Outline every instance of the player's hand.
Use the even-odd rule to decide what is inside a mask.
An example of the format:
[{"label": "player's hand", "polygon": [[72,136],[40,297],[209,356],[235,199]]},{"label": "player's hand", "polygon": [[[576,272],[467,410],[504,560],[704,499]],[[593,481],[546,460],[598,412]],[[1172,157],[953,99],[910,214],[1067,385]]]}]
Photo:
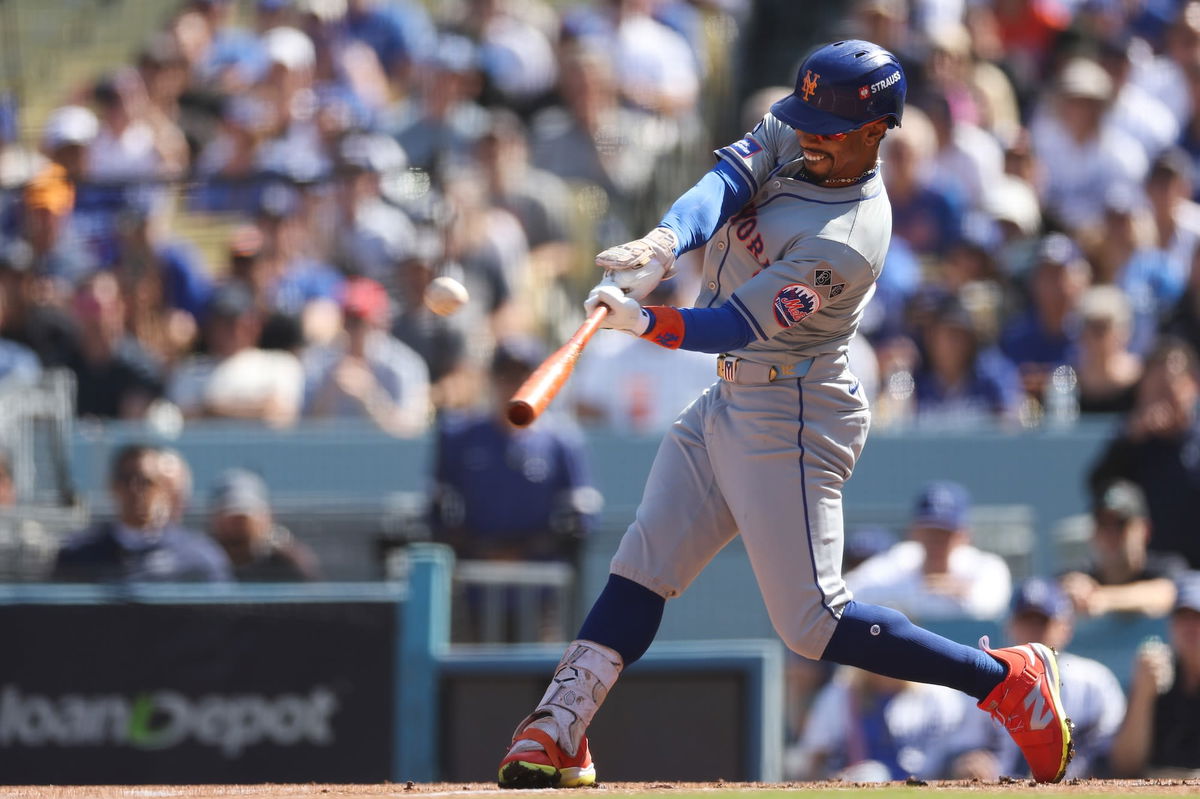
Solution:
[{"label": "player's hand", "polygon": [[[597,255],[595,261],[598,266],[608,272],[616,273],[634,270],[655,276],[654,285],[661,279],[668,278],[674,275],[675,252],[678,242],[674,232],[664,227],[657,227],[642,238],[608,248]],[[654,287],[651,285],[642,296]],[[644,276],[643,281],[650,279]]]},{"label": "player's hand", "polygon": [[1077,614],[1088,616],[1097,614],[1098,608],[1094,607],[1096,600],[1099,584],[1094,578],[1080,572],[1071,572],[1060,578],[1060,585],[1063,591],[1071,601]]},{"label": "player's hand", "polygon": [[1161,695],[1169,690],[1174,680],[1174,672],[1173,654],[1169,645],[1157,638],[1151,638],[1140,645],[1135,657],[1132,682],[1142,688],[1153,686],[1154,693]]},{"label": "player's hand", "polygon": [[649,315],[635,299],[624,294],[625,293],[607,278],[593,288],[585,301],[584,306],[589,315],[599,305],[603,304],[609,308],[609,312],[601,322],[599,327],[620,330],[635,336],[641,336],[649,327]]}]

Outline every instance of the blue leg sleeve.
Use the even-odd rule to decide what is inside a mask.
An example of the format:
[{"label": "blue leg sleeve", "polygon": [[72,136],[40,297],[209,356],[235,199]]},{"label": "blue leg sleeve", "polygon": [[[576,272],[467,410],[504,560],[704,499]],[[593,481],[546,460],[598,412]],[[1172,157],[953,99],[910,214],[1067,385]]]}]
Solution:
[{"label": "blue leg sleeve", "polygon": [[1006,667],[980,649],[964,646],[914,625],[906,616],[892,609],[851,601],[844,609],[838,625],[822,656],[822,660],[853,666],[879,674],[905,680],[949,686],[982,700],[1006,675]]},{"label": "blue leg sleeve", "polygon": [[586,617],[577,637],[609,647],[620,654],[626,667],[641,658],[652,642],[660,625],[666,600],[658,594],[631,580],[615,575],[610,575],[608,582]]},{"label": "blue leg sleeve", "polygon": [[752,188],[740,174],[727,162],[720,160],[714,168],[708,172],[690,189],[678,198],[659,224],[672,230],[680,242],[679,255],[707,242],[722,224],[741,209],[753,196]]}]

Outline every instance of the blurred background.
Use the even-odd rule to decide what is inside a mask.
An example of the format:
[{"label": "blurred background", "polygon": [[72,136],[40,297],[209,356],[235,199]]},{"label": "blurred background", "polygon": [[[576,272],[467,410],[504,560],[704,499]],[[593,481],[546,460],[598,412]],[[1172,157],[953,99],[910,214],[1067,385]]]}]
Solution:
[{"label": "blurred background", "polygon": [[[941,576],[925,583],[940,601],[905,609],[968,639],[1005,622],[1014,585],[1048,577],[1069,596],[1081,647],[1128,685],[1137,643],[1164,630],[1178,575],[1200,567],[1200,368],[1200,183],[1200,3],[1181,0],[206,0],[0,0],[0,614],[32,674],[47,627],[30,620],[71,595],[120,616],[131,585],[199,583],[161,600],[174,607],[283,582],[293,602],[393,590],[412,575],[412,551],[434,541],[452,550],[445,641],[460,645],[569,641],[602,582],[663,430],[715,376],[713,359],[603,331],[590,345],[566,389],[532,429],[508,429],[498,413],[520,381],[579,325],[598,250],[642,235],[713,162],[712,150],[742,137],[791,86],[810,47],[837,38],[869,38],[899,56],[911,86],[902,127],[889,131],[881,153],[895,220],[889,258],[850,359],[874,407],[872,441],[846,492],[847,570],[913,541],[934,552],[912,509],[930,479],[953,479],[965,490]],[[663,642],[774,638],[743,554],[735,541],[666,615]],[[800,740],[811,699],[831,675],[789,658],[776,748]],[[438,275],[460,280],[471,299],[457,314],[436,316],[422,303],[425,287]],[[689,253],[654,301],[688,306],[696,292],[700,260]],[[850,582],[878,590],[869,567]],[[469,772],[442,758],[442,775]]]}]

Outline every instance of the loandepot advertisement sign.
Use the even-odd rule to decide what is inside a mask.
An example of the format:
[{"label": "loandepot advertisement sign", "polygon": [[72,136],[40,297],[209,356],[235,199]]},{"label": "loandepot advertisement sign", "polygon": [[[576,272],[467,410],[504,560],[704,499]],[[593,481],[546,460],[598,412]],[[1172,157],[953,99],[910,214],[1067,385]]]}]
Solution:
[{"label": "loandepot advertisement sign", "polygon": [[0,747],[22,746],[31,747],[127,746],[143,750],[163,750],[189,743],[215,748],[228,758],[238,757],[248,746],[267,744],[283,747],[300,745],[331,746],[335,740],[333,721],[339,702],[333,691],[321,685],[304,694],[258,695],[207,695],[192,699],[169,689],[131,696],[65,694],[54,696],[22,691],[19,686],[8,684],[0,688]]},{"label": "loandepot advertisement sign", "polygon": [[0,659],[0,785],[85,784],[376,782],[391,778],[402,724],[396,722],[396,686],[406,673],[397,655],[402,619],[397,601],[238,602],[0,605],[0,640],[8,644]]}]

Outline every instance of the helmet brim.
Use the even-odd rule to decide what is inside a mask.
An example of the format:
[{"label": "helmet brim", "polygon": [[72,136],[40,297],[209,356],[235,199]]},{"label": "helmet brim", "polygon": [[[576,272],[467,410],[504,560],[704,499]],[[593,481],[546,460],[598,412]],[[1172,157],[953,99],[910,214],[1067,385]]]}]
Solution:
[{"label": "helmet brim", "polygon": [[770,110],[773,115],[793,128],[806,133],[824,135],[850,132],[865,124],[840,117],[826,111],[818,109],[802,100],[794,94],[790,94],[772,105]]}]

